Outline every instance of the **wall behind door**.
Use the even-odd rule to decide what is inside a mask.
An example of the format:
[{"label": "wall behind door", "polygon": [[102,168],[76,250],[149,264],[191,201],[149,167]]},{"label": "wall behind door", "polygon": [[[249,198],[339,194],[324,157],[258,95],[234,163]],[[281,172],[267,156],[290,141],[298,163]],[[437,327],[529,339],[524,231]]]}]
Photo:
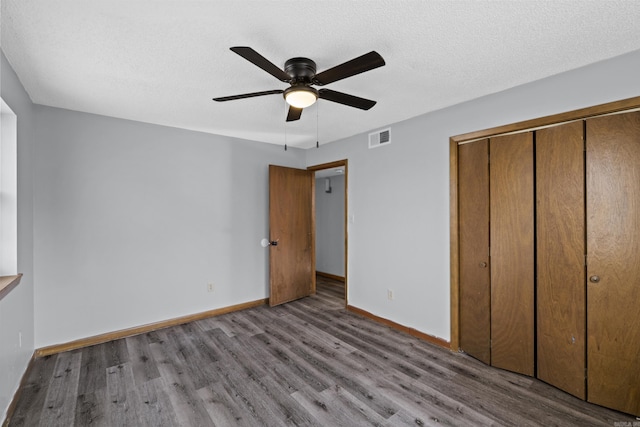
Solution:
[{"label": "wall behind door", "polygon": [[[38,105],[36,109],[36,121],[34,247],[36,263],[35,314],[36,348],[265,298],[268,294],[268,251],[260,246],[260,239],[268,235],[268,164],[301,168],[304,164],[304,151],[293,148],[285,151],[279,146],[71,111]],[[214,292],[208,292],[208,283],[214,284]]]},{"label": "wall behind door", "polygon": [[316,179],[316,271],[344,277],[344,250],[345,244],[344,221],[344,202],[345,180],[343,175],[330,177],[332,190],[330,194],[325,192],[325,178]]}]

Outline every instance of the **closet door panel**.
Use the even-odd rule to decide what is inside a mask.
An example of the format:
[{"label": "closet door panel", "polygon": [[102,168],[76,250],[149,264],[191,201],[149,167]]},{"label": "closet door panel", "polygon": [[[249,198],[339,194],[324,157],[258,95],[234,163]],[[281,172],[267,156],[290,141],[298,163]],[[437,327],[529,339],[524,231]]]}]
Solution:
[{"label": "closet door panel", "polygon": [[532,132],[490,138],[490,231],[491,253],[491,365],[530,376],[534,375],[534,205],[533,142]]},{"label": "closet door panel", "polygon": [[587,251],[588,255],[587,278],[587,311],[588,401],[640,416],[640,182],[640,111],[595,118],[587,120]]},{"label": "closet door panel", "polygon": [[580,121],[536,131],[536,187],[537,279],[537,378],[585,400],[585,347],[586,333],[585,329],[586,313],[585,269],[584,156],[583,122]]},{"label": "closet door panel", "polygon": [[463,351],[490,365],[490,297],[489,242],[489,185],[488,140],[486,139],[458,146],[459,225],[460,275],[460,346]]}]

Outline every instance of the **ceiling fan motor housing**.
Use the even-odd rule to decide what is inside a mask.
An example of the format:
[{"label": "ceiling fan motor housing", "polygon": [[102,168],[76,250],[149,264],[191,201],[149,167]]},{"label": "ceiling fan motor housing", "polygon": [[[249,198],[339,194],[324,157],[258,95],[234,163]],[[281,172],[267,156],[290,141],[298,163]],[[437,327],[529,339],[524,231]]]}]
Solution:
[{"label": "ceiling fan motor housing", "polygon": [[316,74],[316,63],[311,59],[300,57],[288,59],[285,63],[284,71],[292,78],[291,83],[294,84],[310,84],[315,76]]}]

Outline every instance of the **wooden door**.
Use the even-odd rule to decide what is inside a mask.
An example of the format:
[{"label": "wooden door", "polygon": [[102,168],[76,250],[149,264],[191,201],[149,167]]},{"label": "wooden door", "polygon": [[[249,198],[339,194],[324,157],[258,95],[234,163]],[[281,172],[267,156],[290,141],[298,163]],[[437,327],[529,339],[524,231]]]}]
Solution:
[{"label": "wooden door", "polygon": [[489,141],[486,139],[458,146],[459,241],[460,297],[460,348],[472,356],[488,364],[491,364],[490,333],[490,309],[491,297],[489,259],[489,168],[488,157]]},{"label": "wooden door", "polygon": [[270,165],[269,170],[269,204],[270,240],[276,244],[270,247],[270,305],[274,306],[307,296],[315,292],[315,226],[314,221],[315,187],[314,172],[310,171]]},{"label": "wooden door", "polygon": [[533,137],[531,132],[490,138],[490,198],[491,288],[491,365],[530,376],[534,375],[534,196],[533,149]]},{"label": "wooden door", "polygon": [[597,404],[640,416],[640,111],[588,119],[586,135],[587,141],[586,163],[587,189],[587,312],[588,400]]},{"label": "wooden door", "polygon": [[580,121],[536,131],[536,170],[537,272],[537,378],[585,400],[585,377],[586,305],[585,272],[584,155],[583,122]]}]

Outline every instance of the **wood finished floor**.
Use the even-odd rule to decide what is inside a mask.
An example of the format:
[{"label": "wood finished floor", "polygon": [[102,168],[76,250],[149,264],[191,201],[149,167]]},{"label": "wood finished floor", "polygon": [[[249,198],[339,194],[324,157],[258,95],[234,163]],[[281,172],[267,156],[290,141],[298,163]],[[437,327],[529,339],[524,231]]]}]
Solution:
[{"label": "wood finished floor", "polygon": [[343,310],[343,288],[330,280],[319,278],[317,295],[274,308],[263,306],[39,359],[35,361],[9,426],[278,426],[289,425],[320,426],[415,426],[438,425],[598,426],[633,425],[635,418],[581,401],[537,380],[488,367],[465,355],[450,352]]}]

